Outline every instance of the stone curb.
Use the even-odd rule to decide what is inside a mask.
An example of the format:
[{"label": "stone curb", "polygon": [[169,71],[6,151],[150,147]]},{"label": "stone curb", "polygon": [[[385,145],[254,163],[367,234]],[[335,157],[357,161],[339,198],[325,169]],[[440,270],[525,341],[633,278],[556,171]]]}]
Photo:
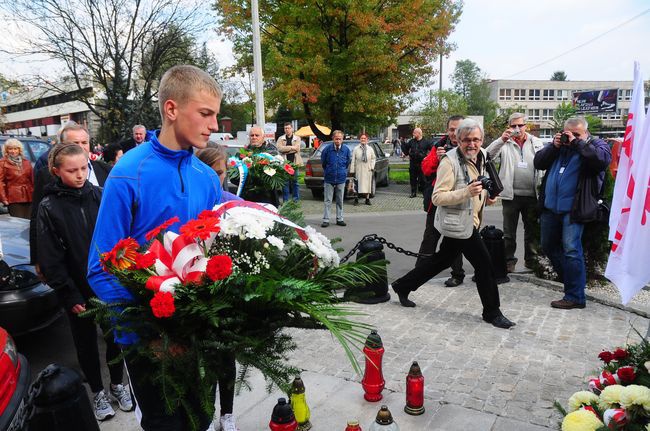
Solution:
[{"label": "stone curb", "polygon": [[[589,288],[585,292],[586,297],[591,300],[598,303],[623,310],[646,318],[650,318],[650,314],[649,312],[633,306],[625,306],[608,298],[603,295],[595,294],[589,292]],[[517,280],[534,284],[540,286],[548,288],[555,291],[563,292],[563,283],[542,279],[531,274],[519,273],[508,273],[509,276]]]}]

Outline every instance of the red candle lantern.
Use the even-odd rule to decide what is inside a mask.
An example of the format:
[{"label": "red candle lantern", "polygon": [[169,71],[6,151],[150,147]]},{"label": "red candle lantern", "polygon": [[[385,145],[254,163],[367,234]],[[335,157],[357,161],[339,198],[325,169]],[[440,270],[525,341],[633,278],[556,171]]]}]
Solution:
[{"label": "red candle lantern", "polygon": [[279,398],[277,403],[273,410],[271,419],[269,423],[269,427],[271,431],[295,431],[298,427],[298,423],[296,422],[294,414],[290,404],[288,404],[285,398]]},{"label": "red candle lantern", "polygon": [[355,420],[351,421],[348,421],[345,431],[362,431],[362,429],[359,424],[359,422]]},{"label": "red candle lantern", "polygon": [[367,338],[363,350],[365,357],[365,372],[362,381],[362,386],[365,392],[364,397],[367,401],[374,402],[381,400],[383,396],[381,393],[385,385],[385,381],[382,372],[382,359],[384,352],[383,343],[377,331],[373,330]]},{"label": "red candle lantern", "polygon": [[407,414],[414,415],[419,415],[423,414],[425,410],[424,405],[424,378],[418,364],[415,360],[410,368],[409,372],[406,378],[406,405],[404,410]]}]

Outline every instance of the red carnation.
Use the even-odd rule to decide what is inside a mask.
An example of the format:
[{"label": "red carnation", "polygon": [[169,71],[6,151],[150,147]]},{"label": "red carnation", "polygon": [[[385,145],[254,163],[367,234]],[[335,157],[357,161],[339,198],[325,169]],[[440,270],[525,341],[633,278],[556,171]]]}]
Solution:
[{"label": "red carnation", "polygon": [[163,292],[157,291],[154,295],[150,301],[150,305],[152,309],[154,316],[158,318],[162,318],[171,317],[175,311],[174,298],[172,294],[168,292]]},{"label": "red carnation", "polygon": [[613,353],[613,357],[614,359],[619,361],[624,359],[627,358],[628,354],[628,353],[625,349],[619,348],[617,348]]},{"label": "red carnation", "polygon": [[156,260],[156,256],[152,253],[148,253],[146,254],[140,254],[136,255],[135,260],[135,269],[146,269],[154,265]]},{"label": "red carnation", "polygon": [[293,175],[295,174],[295,170],[293,168],[290,164],[286,164],[284,165],[284,169],[289,175]]},{"label": "red carnation", "polygon": [[598,356],[598,358],[604,362],[605,364],[609,364],[613,359],[614,357],[612,353],[608,351],[602,351]]},{"label": "red carnation", "polygon": [[226,255],[217,255],[212,257],[211,257],[207,264],[206,271],[207,276],[212,280],[216,281],[224,279],[228,277],[232,274],[232,261],[230,257]]},{"label": "red carnation", "polygon": [[205,240],[209,237],[211,233],[218,233],[220,229],[218,225],[221,219],[214,217],[188,221],[185,225],[181,226],[180,230],[181,234],[188,238],[193,239],[197,238]]},{"label": "red carnation", "polygon": [[144,238],[148,241],[157,236],[161,231],[166,230],[170,226],[175,223],[179,222],[181,220],[177,217],[173,217],[162,223],[162,224],[146,233]]},{"label": "red carnation", "polygon": [[261,165],[269,165],[269,160],[267,159],[262,159],[258,161],[258,164]]},{"label": "red carnation", "polygon": [[633,382],[636,377],[636,375],[633,367],[631,366],[622,366],[624,367],[620,367],[617,371],[617,374],[619,378],[622,383],[629,383]]}]

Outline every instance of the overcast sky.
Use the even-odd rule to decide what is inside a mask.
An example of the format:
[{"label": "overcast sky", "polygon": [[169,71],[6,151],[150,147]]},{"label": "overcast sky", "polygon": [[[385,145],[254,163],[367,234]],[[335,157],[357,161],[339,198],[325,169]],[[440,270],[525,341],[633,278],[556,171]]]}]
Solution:
[{"label": "overcast sky", "polygon": [[[632,80],[634,59],[639,61],[645,78],[650,79],[650,0],[518,0],[465,0],[460,21],[451,39],[458,47],[443,63],[443,88],[450,88],[449,75],[457,60],[468,59],[474,61],[491,79],[548,79],[555,70],[565,70],[569,80]],[[48,65],[10,61],[10,57],[0,51],[0,72],[10,77],[18,77],[39,70],[48,70]],[[233,60],[229,43],[218,41],[216,33],[211,33],[208,45],[223,65],[232,64]],[[610,30],[609,34],[531,70],[526,70],[581,45]],[[5,38],[20,34],[19,29],[10,24],[5,24]],[[630,22],[622,24],[643,12],[647,12]]]}]

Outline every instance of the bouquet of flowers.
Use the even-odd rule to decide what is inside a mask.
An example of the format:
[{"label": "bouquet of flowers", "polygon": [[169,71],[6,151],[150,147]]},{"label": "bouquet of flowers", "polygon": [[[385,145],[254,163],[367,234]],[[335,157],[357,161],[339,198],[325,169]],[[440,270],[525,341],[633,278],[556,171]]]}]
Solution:
[{"label": "bouquet of flowers", "polygon": [[250,366],[260,369],[271,385],[276,384],[288,393],[291,380],[298,370],[287,364],[288,353],[297,347],[284,329],[288,327],[328,329],[341,344],[357,372],[360,372],[352,348],[361,349],[370,326],[350,319],[360,314],[355,309],[340,303],[336,290],[375,280],[378,272],[378,263],[340,263],[338,255],[327,238],[310,227],[303,228],[283,215],[298,221],[300,215],[293,204],[284,205],[282,215],[270,207],[244,201],[233,201],[218,206],[181,226],[178,234],[167,230],[178,222],[178,218],[171,219],[147,233],[147,244],[138,244],[133,238],[125,238],[101,256],[102,265],[136,296],[138,303],[107,304],[96,301],[95,313],[101,318],[109,318],[116,330],[135,332],[141,341],[134,349],[158,366],[153,372],[171,411],[182,405],[187,393],[198,393],[207,413],[212,414],[218,365],[224,353],[234,354],[240,365],[237,387],[245,383],[246,373]]},{"label": "bouquet of flowers", "polygon": [[564,416],[562,424],[562,431],[598,431],[603,430],[650,431],[650,343],[644,339],[638,344],[632,344],[609,351],[602,351],[597,357],[604,363],[597,377],[590,379],[588,383],[589,391],[578,391],[569,398],[567,411],[556,401],[556,406]]},{"label": "bouquet of flowers", "polygon": [[254,152],[244,149],[240,149],[239,158],[231,157],[228,161],[229,168],[228,172],[229,178],[233,183],[238,183],[238,187],[237,196],[241,195],[244,190],[248,193],[255,194],[265,193],[271,191],[281,190],[284,186],[295,173],[295,165],[285,161],[281,156],[273,156],[267,153],[261,152]]}]

